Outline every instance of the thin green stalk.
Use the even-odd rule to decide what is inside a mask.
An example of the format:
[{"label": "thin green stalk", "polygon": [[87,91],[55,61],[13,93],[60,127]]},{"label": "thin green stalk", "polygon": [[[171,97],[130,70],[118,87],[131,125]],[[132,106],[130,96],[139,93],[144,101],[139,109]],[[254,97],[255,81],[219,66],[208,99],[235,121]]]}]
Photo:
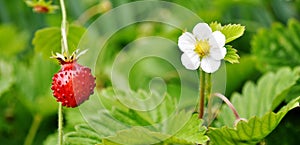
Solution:
[{"label": "thin green stalk", "polygon": [[61,9],[62,15],[61,32],[62,38],[62,51],[63,55],[64,53],[68,54],[68,50],[67,35],[67,18],[66,11],[65,7],[64,0],[60,0]]},{"label": "thin green stalk", "polygon": [[59,102],[58,115],[58,143],[59,145],[63,145],[63,114],[62,110],[63,112],[62,104],[63,103]]},{"label": "thin green stalk", "polygon": [[211,73],[207,73],[206,76],[206,83],[205,98],[206,98],[208,103],[207,112],[208,112],[207,121],[207,122],[209,126],[209,121],[211,120],[213,116],[212,111],[212,101],[211,97],[212,87],[211,77]]},{"label": "thin green stalk", "polygon": [[33,142],[39,127],[42,120],[42,116],[38,114],[35,114],[33,120],[33,121],[31,125],[30,129],[27,135],[25,140],[24,145],[32,145]]},{"label": "thin green stalk", "polygon": [[200,90],[199,95],[199,114],[198,118],[201,119],[203,118],[204,113],[204,109],[205,93],[205,73],[200,67],[199,69],[200,73],[199,71],[200,76],[199,81],[200,81],[199,92]]},{"label": "thin green stalk", "polygon": [[206,73],[206,81],[205,79],[206,83],[205,82],[206,86],[205,85],[206,89],[205,87],[206,91],[205,89],[205,95],[208,100],[209,100],[211,95],[212,89],[211,74],[212,73]]},{"label": "thin green stalk", "polygon": [[[66,10],[64,2],[64,0],[60,0],[61,9],[62,15],[61,32],[62,38],[61,42],[62,44],[62,53],[68,55],[69,55],[68,49],[67,36],[67,19]],[[63,112],[62,103],[59,103],[58,116],[58,144],[61,145],[63,144]]]}]

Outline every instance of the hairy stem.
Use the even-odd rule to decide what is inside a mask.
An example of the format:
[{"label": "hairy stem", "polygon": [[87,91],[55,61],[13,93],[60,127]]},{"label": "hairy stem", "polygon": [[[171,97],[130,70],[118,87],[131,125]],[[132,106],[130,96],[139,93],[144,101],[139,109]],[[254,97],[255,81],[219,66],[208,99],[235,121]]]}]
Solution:
[{"label": "hairy stem", "polygon": [[33,120],[32,124],[31,125],[30,129],[27,135],[25,140],[24,145],[32,145],[33,142],[39,127],[42,120],[42,116],[38,115],[40,114],[35,114]]},{"label": "hairy stem", "polygon": [[203,70],[199,69],[200,73],[199,72],[200,76],[199,81],[200,81],[199,92],[200,90],[199,97],[200,97],[199,100],[199,114],[198,118],[201,119],[203,118],[204,113],[204,109],[205,93],[205,72]]},{"label": "hairy stem", "polygon": [[212,107],[212,101],[211,97],[212,87],[211,77],[211,73],[207,73],[206,76],[206,83],[205,98],[206,98],[208,103],[207,110],[208,113],[206,114],[208,114],[206,120],[209,126],[209,121],[213,118]]},{"label": "hairy stem", "polygon": [[223,95],[219,93],[215,93],[211,96],[215,96],[218,97],[224,101],[229,107],[232,111],[234,113],[236,120],[240,119],[240,116],[239,116],[237,111],[231,102]]},{"label": "hairy stem", "polygon": [[59,102],[58,115],[58,143],[59,145],[63,145],[63,111],[62,104],[63,103]]},{"label": "hairy stem", "polygon": [[68,54],[68,50],[67,35],[67,18],[66,11],[65,7],[64,0],[60,0],[61,9],[62,15],[61,32],[62,38],[62,51],[63,55],[64,53]]}]

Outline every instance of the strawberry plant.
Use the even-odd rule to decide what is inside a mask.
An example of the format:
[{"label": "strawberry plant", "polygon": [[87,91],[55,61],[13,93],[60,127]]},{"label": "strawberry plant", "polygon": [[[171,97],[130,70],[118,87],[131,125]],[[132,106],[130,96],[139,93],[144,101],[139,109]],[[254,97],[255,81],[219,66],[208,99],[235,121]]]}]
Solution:
[{"label": "strawberry plant", "polygon": [[74,145],[78,144],[93,145],[141,145],[145,144],[164,145],[217,145],[278,144],[297,145],[300,141],[297,136],[300,132],[299,120],[300,82],[299,62],[300,26],[299,20],[300,6],[299,1],[265,1],[191,0],[187,1],[175,0],[140,1],[134,0],[90,0],[86,1],[74,0],[27,0],[23,1],[0,1],[0,92],[0,136],[1,144],[16,145],[22,144],[27,145]]}]

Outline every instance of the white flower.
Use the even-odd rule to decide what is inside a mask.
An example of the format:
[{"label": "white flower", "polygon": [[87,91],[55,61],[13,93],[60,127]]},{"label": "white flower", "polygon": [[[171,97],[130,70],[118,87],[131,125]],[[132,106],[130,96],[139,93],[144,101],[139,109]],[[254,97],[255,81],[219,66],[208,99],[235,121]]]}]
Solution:
[{"label": "white flower", "polygon": [[198,23],[193,29],[193,33],[188,32],[184,32],[179,38],[178,43],[178,45],[180,49],[183,53],[181,57],[182,64],[188,69],[193,70],[197,69],[200,66],[202,70],[208,73],[212,73],[218,70],[219,66],[220,68],[221,60],[225,58],[226,52],[226,48],[224,47],[225,43],[225,37],[220,31],[216,31],[212,32],[211,28],[205,23]]}]

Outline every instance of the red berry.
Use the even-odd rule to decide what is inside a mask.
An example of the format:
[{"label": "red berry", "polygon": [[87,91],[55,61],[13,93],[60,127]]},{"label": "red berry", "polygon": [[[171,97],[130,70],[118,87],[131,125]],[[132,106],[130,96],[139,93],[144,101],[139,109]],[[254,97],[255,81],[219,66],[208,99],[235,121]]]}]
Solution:
[{"label": "red berry", "polygon": [[49,8],[47,6],[37,5],[33,7],[33,10],[38,13],[48,13],[49,12]]},{"label": "red berry", "polygon": [[90,95],[94,93],[95,83],[95,77],[92,76],[90,68],[80,65],[75,61],[77,60],[66,60],[59,58],[58,59],[62,66],[59,72],[54,75],[52,79],[53,80],[51,89],[53,90],[53,94],[56,98],[58,102],[61,102],[63,106],[72,107],[76,107],[83,103],[84,101],[88,100]]}]

